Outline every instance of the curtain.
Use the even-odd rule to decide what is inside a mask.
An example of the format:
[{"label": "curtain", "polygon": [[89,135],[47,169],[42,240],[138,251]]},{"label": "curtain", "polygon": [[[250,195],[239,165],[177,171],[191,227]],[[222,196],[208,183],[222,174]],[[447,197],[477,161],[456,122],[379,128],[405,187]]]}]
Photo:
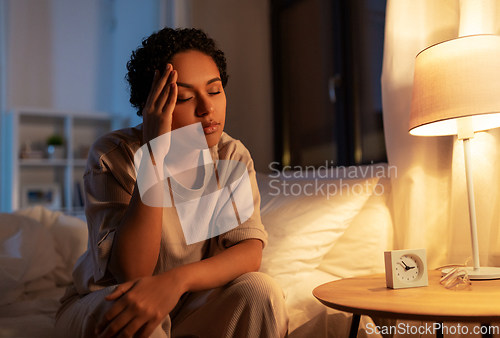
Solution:
[{"label": "curtain", "polygon": [[[397,167],[397,174],[391,177],[393,189],[392,208],[395,231],[395,249],[426,248],[428,265],[431,269],[446,264],[463,263],[472,255],[463,148],[462,142],[456,136],[424,137],[410,136],[408,131],[415,57],[422,50],[434,44],[461,36],[481,33],[486,34],[500,34],[500,0],[388,0],[387,4],[382,86],[384,125],[389,165]],[[471,142],[473,157],[473,176],[481,266],[500,266],[500,127],[499,129],[476,133]]]}]

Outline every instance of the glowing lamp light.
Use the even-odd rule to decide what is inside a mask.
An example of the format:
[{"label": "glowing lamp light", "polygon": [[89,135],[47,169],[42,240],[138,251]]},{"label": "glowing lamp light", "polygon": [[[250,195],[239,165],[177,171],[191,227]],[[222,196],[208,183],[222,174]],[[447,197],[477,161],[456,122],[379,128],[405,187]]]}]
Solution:
[{"label": "glowing lamp light", "polygon": [[419,136],[433,136],[458,135],[458,139],[463,140],[471,232],[473,267],[467,270],[471,279],[489,279],[500,278],[500,268],[488,267],[480,267],[472,174],[472,159],[470,147],[470,139],[474,137],[475,132],[487,130],[500,127],[500,35],[470,35],[447,41],[434,45],[420,52],[416,57],[409,128],[409,134]]}]

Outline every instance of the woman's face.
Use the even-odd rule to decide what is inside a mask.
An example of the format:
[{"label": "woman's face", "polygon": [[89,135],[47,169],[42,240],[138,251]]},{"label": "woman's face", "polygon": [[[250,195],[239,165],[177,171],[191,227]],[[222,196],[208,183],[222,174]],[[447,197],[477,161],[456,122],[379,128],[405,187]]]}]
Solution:
[{"label": "woman's face", "polygon": [[218,68],[211,57],[198,51],[186,51],[175,55],[171,62],[173,69],[178,72],[177,87],[178,85],[178,94],[177,101],[172,118],[172,130],[196,123],[201,122],[208,146],[211,147],[218,143],[224,128],[225,123],[226,105],[226,99]]}]

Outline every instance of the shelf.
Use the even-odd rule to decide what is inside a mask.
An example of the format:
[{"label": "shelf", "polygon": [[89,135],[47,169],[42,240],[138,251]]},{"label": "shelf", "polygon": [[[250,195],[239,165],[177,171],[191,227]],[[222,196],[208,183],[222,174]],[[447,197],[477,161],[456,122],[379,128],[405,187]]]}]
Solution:
[{"label": "shelf", "polygon": [[48,159],[44,158],[42,159],[19,159],[19,165],[22,166],[64,166],[69,165],[85,167],[86,165],[87,159],[73,159],[71,164],[68,159]]},{"label": "shelf", "polygon": [[[3,200],[0,208],[0,212],[9,212],[39,204],[58,211],[84,218],[83,205],[83,178],[87,155],[92,143],[100,136],[107,132],[125,127],[128,119],[101,112],[68,112],[34,108],[19,108],[7,113],[3,132],[8,145],[1,155],[5,163],[11,164],[2,172],[2,182],[7,182],[4,194],[11,197]],[[44,156],[47,139],[53,135],[63,136],[66,158],[20,158],[21,155],[34,154]]]},{"label": "shelf", "polygon": [[19,165],[22,166],[64,166],[68,165],[68,160],[66,159],[19,159]]}]

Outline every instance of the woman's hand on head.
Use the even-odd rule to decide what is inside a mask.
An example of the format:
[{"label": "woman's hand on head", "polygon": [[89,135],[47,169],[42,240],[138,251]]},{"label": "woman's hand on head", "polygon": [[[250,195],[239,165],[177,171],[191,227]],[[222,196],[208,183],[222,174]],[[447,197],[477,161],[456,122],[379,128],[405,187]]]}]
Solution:
[{"label": "woman's hand on head", "polygon": [[141,278],[121,284],[109,295],[105,299],[113,303],[99,321],[96,327],[96,334],[98,338],[117,337],[149,337],[153,332],[173,309],[184,292],[179,283],[172,274],[165,273],[161,275]]},{"label": "woman's hand on head", "polygon": [[172,129],[172,116],[176,103],[178,90],[176,83],[178,74],[173,68],[171,64],[168,64],[162,75],[159,70],[156,70],[150,92],[145,105],[142,111],[143,119],[143,129],[144,143],[148,142],[161,135],[170,132]]}]

